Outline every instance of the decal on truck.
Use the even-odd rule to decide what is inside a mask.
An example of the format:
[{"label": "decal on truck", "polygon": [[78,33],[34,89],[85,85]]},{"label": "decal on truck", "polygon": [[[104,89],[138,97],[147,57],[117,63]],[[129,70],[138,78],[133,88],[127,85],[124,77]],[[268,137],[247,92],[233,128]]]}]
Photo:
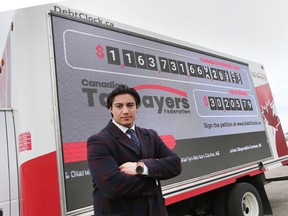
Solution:
[{"label": "decal on truck", "polygon": [[[288,154],[288,150],[282,127],[280,120],[278,116],[274,101],[270,87],[271,86],[267,83],[256,88],[256,89],[258,96],[259,103],[261,107],[261,111],[265,124],[267,124],[267,128],[268,134],[271,138],[269,140],[274,142],[272,146],[276,147],[277,155],[279,158]],[[262,75],[263,76],[257,76],[257,78],[263,80],[263,77],[267,77]],[[284,163],[287,163],[287,159],[286,162]]]}]

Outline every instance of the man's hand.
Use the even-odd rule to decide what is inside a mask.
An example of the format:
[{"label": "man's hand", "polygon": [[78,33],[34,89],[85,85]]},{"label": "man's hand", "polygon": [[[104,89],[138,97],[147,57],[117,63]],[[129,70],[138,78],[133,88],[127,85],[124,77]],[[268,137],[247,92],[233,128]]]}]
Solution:
[{"label": "man's hand", "polygon": [[120,171],[126,174],[133,175],[137,175],[136,171],[137,163],[135,162],[127,162],[123,164],[119,167]]}]

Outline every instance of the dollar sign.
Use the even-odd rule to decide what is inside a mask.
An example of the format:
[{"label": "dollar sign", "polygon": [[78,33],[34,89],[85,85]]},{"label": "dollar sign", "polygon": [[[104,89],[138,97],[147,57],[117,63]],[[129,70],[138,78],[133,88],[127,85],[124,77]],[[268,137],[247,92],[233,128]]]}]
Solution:
[{"label": "dollar sign", "polygon": [[203,98],[205,108],[206,107],[208,107],[208,99],[205,95]]},{"label": "dollar sign", "polygon": [[101,60],[104,56],[104,51],[103,53],[104,49],[99,43],[96,48],[96,52],[97,50],[96,54]]}]

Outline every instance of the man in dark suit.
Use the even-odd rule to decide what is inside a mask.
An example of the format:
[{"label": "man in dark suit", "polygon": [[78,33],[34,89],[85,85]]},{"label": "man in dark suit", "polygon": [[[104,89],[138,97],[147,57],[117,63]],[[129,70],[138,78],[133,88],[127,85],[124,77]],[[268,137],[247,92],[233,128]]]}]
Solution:
[{"label": "man in dark suit", "polygon": [[[154,130],[141,128],[135,125],[136,114],[141,101],[139,94],[134,89],[124,85],[120,85],[110,93],[107,99],[107,108],[111,111],[112,119],[105,128],[95,135],[93,135],[88,139],[87,144],[88,164],[93,179],[94,193],[93,191],[94,207],[94,212],[95,216],[105,215],[124,216],[168,216],[159,180],[163,180],[175,177],[181,173],[181,162],[178,156],[169,149]],[[129,128],[133,130],[130,134],[125,133]]]}]

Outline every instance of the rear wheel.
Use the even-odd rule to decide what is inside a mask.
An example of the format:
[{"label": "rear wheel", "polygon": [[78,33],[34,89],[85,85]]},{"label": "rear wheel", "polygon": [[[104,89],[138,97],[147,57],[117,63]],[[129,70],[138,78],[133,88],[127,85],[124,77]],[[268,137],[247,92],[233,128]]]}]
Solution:
[{"label": "rear wheel", "polygon": [[233,185],[228,194],[227,205],[228,215],[231,216],[263,216],[263,207],[261,199],[259,194],[257,190],[252,184],[246,183],[238,183],[238,184]]}]

